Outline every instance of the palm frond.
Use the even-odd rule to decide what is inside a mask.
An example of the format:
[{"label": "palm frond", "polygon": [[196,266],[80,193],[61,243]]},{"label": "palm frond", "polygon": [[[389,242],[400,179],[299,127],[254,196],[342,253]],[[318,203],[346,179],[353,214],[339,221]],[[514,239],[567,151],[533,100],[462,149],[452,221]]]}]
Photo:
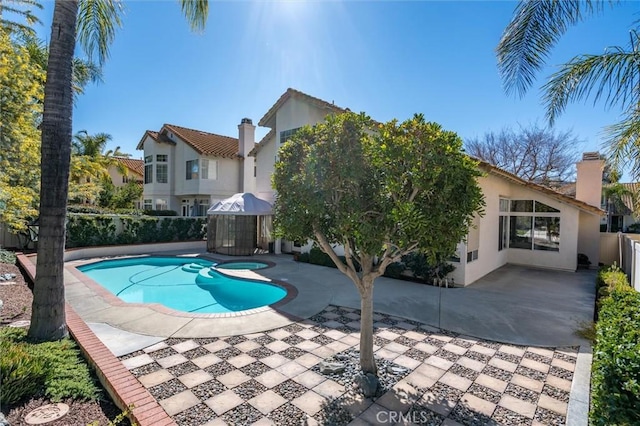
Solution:
[{"label": "palm frond", "polygon": [[[33,12],[33,8],[38,9],[44,8],[38,0],[5,0],[0,2],[0,18],[8,13],[24,19],[26,21],[26,25],[15,21],[16,20],[0,19],[0,27],[12,30],[20,30],[20,32],[33,34],[34,30],[30,27],[37,23],[42,23],[39,19]],[[12,4],[16,6],[8,5]]]},{"label": "palm frond", "polygon": [[102,66],[109,57],[109,48],[115,37],[117,28],[122,26],[122,20],[121,18],[124,13],[123,3],[119,0],[80,0],[78,6],[77,33],[78,41],[89,58],[89,62]]},{"label": "palm frond", "polygon": [[[534,81],[535,75],[541,68],[549,56],[550,51],[569,27],[582,20],[585,14],[591,14],[601,10],[604,0],[523,0],[517,5],[513,18],[505,30],[497,47],[498,68],[507,93],[515,92],[522,97]],[[618,2],[612,0],[608,3]]]},{"label": "palm frond", "polygon": [[180,0],[181,5],[181,9],[187,20],[192,30],[200,31],[204,29],[208,16],[209,9],[207,0]]},{"label": "palm frond", "polygon": [[593,94],[594,103],[604,97],[605,107],[620,106],[624,109],[636,104],[640,101],[639,79],[640,75],[640,53],[637,43],[630,52],[618,47],[612,48],[601,55],[581,55],[562,65],[559,71],[553,74],[548,82],[543,86],[544,96],[544,101],[547,111],[547,117],[552,125],[559,114],[563,112],[567,104],[572,101],[584,100]]},{"label": "palm frond", "polygon": [[613,166],[620,170],[622,170],[630,166],[630,172],[635,180],[640,179],[640,106],[637,105],[633,108],[629,108],[624,115],[624,119],[619,122],[605,128],[605,132],[607,138],[604,144],[608,147],[607,154]]},{"label": "palm frond", "polygon": [[102,69],[94,63],[76,57],[73,61],[72,80],[74,96],[75,97],[84,93],[84,89],[89,82],[97,83],[102,82]]}]

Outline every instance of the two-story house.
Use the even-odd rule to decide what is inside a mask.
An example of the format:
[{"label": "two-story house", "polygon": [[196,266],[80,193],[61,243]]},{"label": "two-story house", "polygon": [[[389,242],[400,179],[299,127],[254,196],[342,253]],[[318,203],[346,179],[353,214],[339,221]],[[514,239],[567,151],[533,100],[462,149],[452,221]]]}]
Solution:
[{"label": "two-story house", "polygon": [[[328,114],[347,111],[333,104],[289,88],[257,123],[270,129],[258,144],[254,143],[255,128],[250,119],[243,119],[240,125],[238,139],[166,124],[158,132],[147,131],[138,145],[144,152],[144,208],[177,210],[181,216],[205,215],[207,207],[238,192],[250,192],[271,203],[276,198],[270,182],[280,146],[301,127],[323,121]],[[598,155],[586,155],[578,165],[577,193],[575,198],[527,181],[487,163],[478,164],[485,174],[478,180],[487,204],[484,216],[477,218],[465,241],[459,244],[454,279],[457,284],[467,285],[490,272],[508,263],[564,270],[576,270],[578,253],[586,254],[594,266],[599,260],[599,222],[604,212],[600,209],[600,198],[603,163]],[[279,240],[275,245],[276,252],[291,252],[294,248],[293,243]]]},{"label": "two-story house", "polygon": [[[245,154],[253,147],[255,128],[247,118],[239,127],[246,137],[236,138],[210,133],[169,124],[164,124],[159,131],[147,130],[136,148],[144,151],[144,176],[143,209],[174,210],[181,216],[205,216],[210,205],[240,191],[245,180],[243,167]],[[250,145],[245,152],[242,146],[246,140]],[[251,179],[253,179],[253,168],[251,164]]]}]

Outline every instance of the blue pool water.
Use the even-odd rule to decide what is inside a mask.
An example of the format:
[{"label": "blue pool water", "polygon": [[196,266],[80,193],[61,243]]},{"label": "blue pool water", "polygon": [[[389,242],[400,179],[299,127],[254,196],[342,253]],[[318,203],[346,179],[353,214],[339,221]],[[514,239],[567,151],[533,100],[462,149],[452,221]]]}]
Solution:
[{"label": "blue pool water", "polygon": [[[79,270],[123,300],[130,303],[158,303],[175,310],[196,313],[219,313],[236,312],[273,304],[286,296],[286,289],[266,283],[226,276],[216,271],[215,263],[201,259],[173,257],[144,257],[102,261],[78,267]],[[233,268],[237,269],[254,269],[252,268]]]}]

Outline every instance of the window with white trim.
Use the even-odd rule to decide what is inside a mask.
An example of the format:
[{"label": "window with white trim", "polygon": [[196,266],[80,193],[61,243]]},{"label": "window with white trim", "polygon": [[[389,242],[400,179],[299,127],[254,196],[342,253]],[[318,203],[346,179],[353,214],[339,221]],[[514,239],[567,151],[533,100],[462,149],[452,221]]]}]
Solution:
[{"label": "window with white trim", "polygon": [[168,209],[167,200],[165,199],[156,199],[155,208],[155,210],[166,210]]},{"label": "window with white trim", "polygon": [[509,214],[508,237],[509,248],[549,251],[559,251],[560,239],[560,210],[535,200],[511,200],[509,204]]},{"label": "window with white trim", "polygon": [[151,210],[153,207],[153,200],[151,199],[144,199],[143,202],[143,209],[146,210]]},{"label": "window with white trim", "polygon": [[156,164],[156,182],[159,183],[168,183],[168,164]]},{"label": "window with white trim", "polygon": [[291,138],[301,127],[296,128],[283,131],[280,132],[280,145],[284,144],[287,140]]},{"label": "window with white trim", "polygon": [[146,164],[144,168],[144,182],[145,184],[149,184],[153,182],[153,164]]},{"label": "window with white trim", "polygon": [[195,180],[199,179],[199,160],[195,159],[197,160],[190,160],[186,162],[186,180]]}]

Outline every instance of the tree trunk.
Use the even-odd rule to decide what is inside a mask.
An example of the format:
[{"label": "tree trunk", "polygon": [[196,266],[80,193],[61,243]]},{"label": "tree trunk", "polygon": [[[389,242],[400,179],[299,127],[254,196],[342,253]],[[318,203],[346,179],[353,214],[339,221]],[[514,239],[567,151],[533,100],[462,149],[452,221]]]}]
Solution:
[{"label": "tree trunk", "polygon": [[362,279],[362,284],[364,291],[360,291],[361,301],[360,340],[360,365],[363,373],[371,373],[377,376],[377,368],[374,357],[373,350],[373,279],[365,275]]},{"label": "tree trunk", "polygon": [[72,63],[75,46],[75,35],[78,4],[76,0],[57,0],[54,8],[44,100],[44,107],[42,124],[40,214],[37,260],[31,323],[28,335],[33,340],[56,340],[67,336],[65,317],[64,268],[65,227],[72,134]]}]

